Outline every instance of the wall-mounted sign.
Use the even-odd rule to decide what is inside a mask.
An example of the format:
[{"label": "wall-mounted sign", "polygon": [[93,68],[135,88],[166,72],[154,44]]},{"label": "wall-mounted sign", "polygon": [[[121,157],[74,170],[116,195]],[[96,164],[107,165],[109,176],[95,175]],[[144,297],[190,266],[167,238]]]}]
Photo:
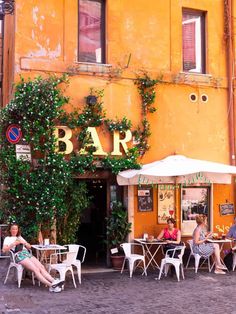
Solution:
[{"label": "wall-mounted sign", "polygon": [[166,220],[170,217],[174,218],[175,216],[175,196],[174,191],[175,190],[164,187],[164,190],[162,185],[159,185],[158,188],[158,223],[161,224],[166,224]]},{"label": "wall-mounted sign", "polygon": [[219,205],[220,211],[220,215],[224,216],[225,215],[234,215],[235,211],[234,208],[234,204],[232,203],[224,203],[226,204],[221,204]]},{"label": "wall-mounted sign", "polygon": [[22,134],[20,126],[13,124],[12,124],[8,126],[6,133],[6,137],[9,142],[13,144],[15,144],[19,142],[22,136]]},{"label": "wall-mounted sign", "polygon": [[[56,144],[56,152],[62,153],[66,155],[71,153],[74,149],[72,139],[73,134],[71,129],[66,126],[57,126],[54,131],[54,135],[57,141]],[[113,150],[109,153],[113,156],[122,156],[121,146],[126,154],[128,152],[128,148],[127,143],[132,140],[132,131],[128,130],[120,132],[116,130],[111,132],[113,136]],[[90,139],[90,143],[85,145],[85,147],[81,148],[79,152],[81,154],[87,154],[86,148],[93,145],[96,149],[93,153],[93,155],[103,156],[107,156],[108,154],[103,148],[101,142],[99,138],[99,133],[95,127],[89,127],[86,129],[88,138]],[[65,147],[64,151],[60,151],[60,143],[63,143]]]},{"label": "wall-mounted sign", "polygon": [[144,186],[146,187],[138,187],[138,210],[141,211],[145,212],[148,211],[152,211],[153,209],[153,191],[152,187]]},{"label": "wall-mounted sign", "polygon": [[21,159],[26,160],[31,162],[31,150],[30,145],[16,145],[16,156],[17,160]]}]

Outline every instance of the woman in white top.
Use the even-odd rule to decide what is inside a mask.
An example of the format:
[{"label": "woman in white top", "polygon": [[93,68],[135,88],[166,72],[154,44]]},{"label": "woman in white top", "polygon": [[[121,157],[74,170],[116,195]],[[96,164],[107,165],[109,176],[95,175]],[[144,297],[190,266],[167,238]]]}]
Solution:
[{"label": "woman in white top", "polygon": [[38,280],[49,287],[49,291],[54,292],[60,292],[62,284],[65,282],[56,280],[48,273],[44,267],[27,249],[31,249],[31,246],[21,235],[19,226],[14,222],[10,227],[9,232],[10,230],[10,236],[5,237],[3,244],[3,252],[13,251],[15,254],[15,261],[20,264],[27,269],[35,273]]}]

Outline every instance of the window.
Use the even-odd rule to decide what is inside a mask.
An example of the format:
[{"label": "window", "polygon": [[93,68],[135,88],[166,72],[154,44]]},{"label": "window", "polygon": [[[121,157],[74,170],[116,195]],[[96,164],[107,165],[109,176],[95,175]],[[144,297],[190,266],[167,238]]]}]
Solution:
[{"label": "window", "polygon": [[183,10],[182,21],[182,39],[183,61],[183,71],[190,72],[205,73],[205,13],[200,11],[195,11]]},{"label": "window", "polygon": [[78,51],[78,62],[105,63],[105,0],[79,0],[79,28]]},{"label": "window", "polygon": [[196,215],[201,214],[205,214],[208,218],[208,226],[209,228],[210,220],[210,189],[207,187],[185,187],[187,188],[182,188],[181,193],[181,210],[182,220],[181,218],[182,224],[182,230],[183,234],[192,234],[192,233],[196,226],[196,222],[195,221]]}]

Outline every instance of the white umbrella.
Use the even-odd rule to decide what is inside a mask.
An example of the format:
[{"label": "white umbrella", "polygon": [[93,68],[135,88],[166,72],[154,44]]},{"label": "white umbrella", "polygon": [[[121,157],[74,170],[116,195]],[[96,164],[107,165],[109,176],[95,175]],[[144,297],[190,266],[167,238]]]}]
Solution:
[{"label": "white umbrella", "polygon": [[171,155],[159,161],[156,161],[142,166],[141,170],[128,170],[120,172],[117,177],[117,181],[119,185],[127,185],[150,184],[177,183],[185,183],[187,184],[200,182],[203,183],[218,183],[227,184],[231,183],[231,175],[236,173],[236,167],[220,163],[189,158],[182,155]]}]

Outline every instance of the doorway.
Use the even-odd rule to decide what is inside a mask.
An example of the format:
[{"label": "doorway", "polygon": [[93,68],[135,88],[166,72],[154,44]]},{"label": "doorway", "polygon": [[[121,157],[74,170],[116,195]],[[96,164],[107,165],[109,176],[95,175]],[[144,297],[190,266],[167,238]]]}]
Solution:
[{"label": "doorway", "polygon": [[105,219],[107,215],[107,184],[106,180],[94,179],[86,180],[88,192],[89,197],[91,198],[89,206],[84,211],[81,218],[81,223],[78,230],[78,243],[85,246],[87,250],[85,260],[85,264],[91,266],[106,266],[106,262],[107,252],[105,241],[106,237],[106,221]]}]

